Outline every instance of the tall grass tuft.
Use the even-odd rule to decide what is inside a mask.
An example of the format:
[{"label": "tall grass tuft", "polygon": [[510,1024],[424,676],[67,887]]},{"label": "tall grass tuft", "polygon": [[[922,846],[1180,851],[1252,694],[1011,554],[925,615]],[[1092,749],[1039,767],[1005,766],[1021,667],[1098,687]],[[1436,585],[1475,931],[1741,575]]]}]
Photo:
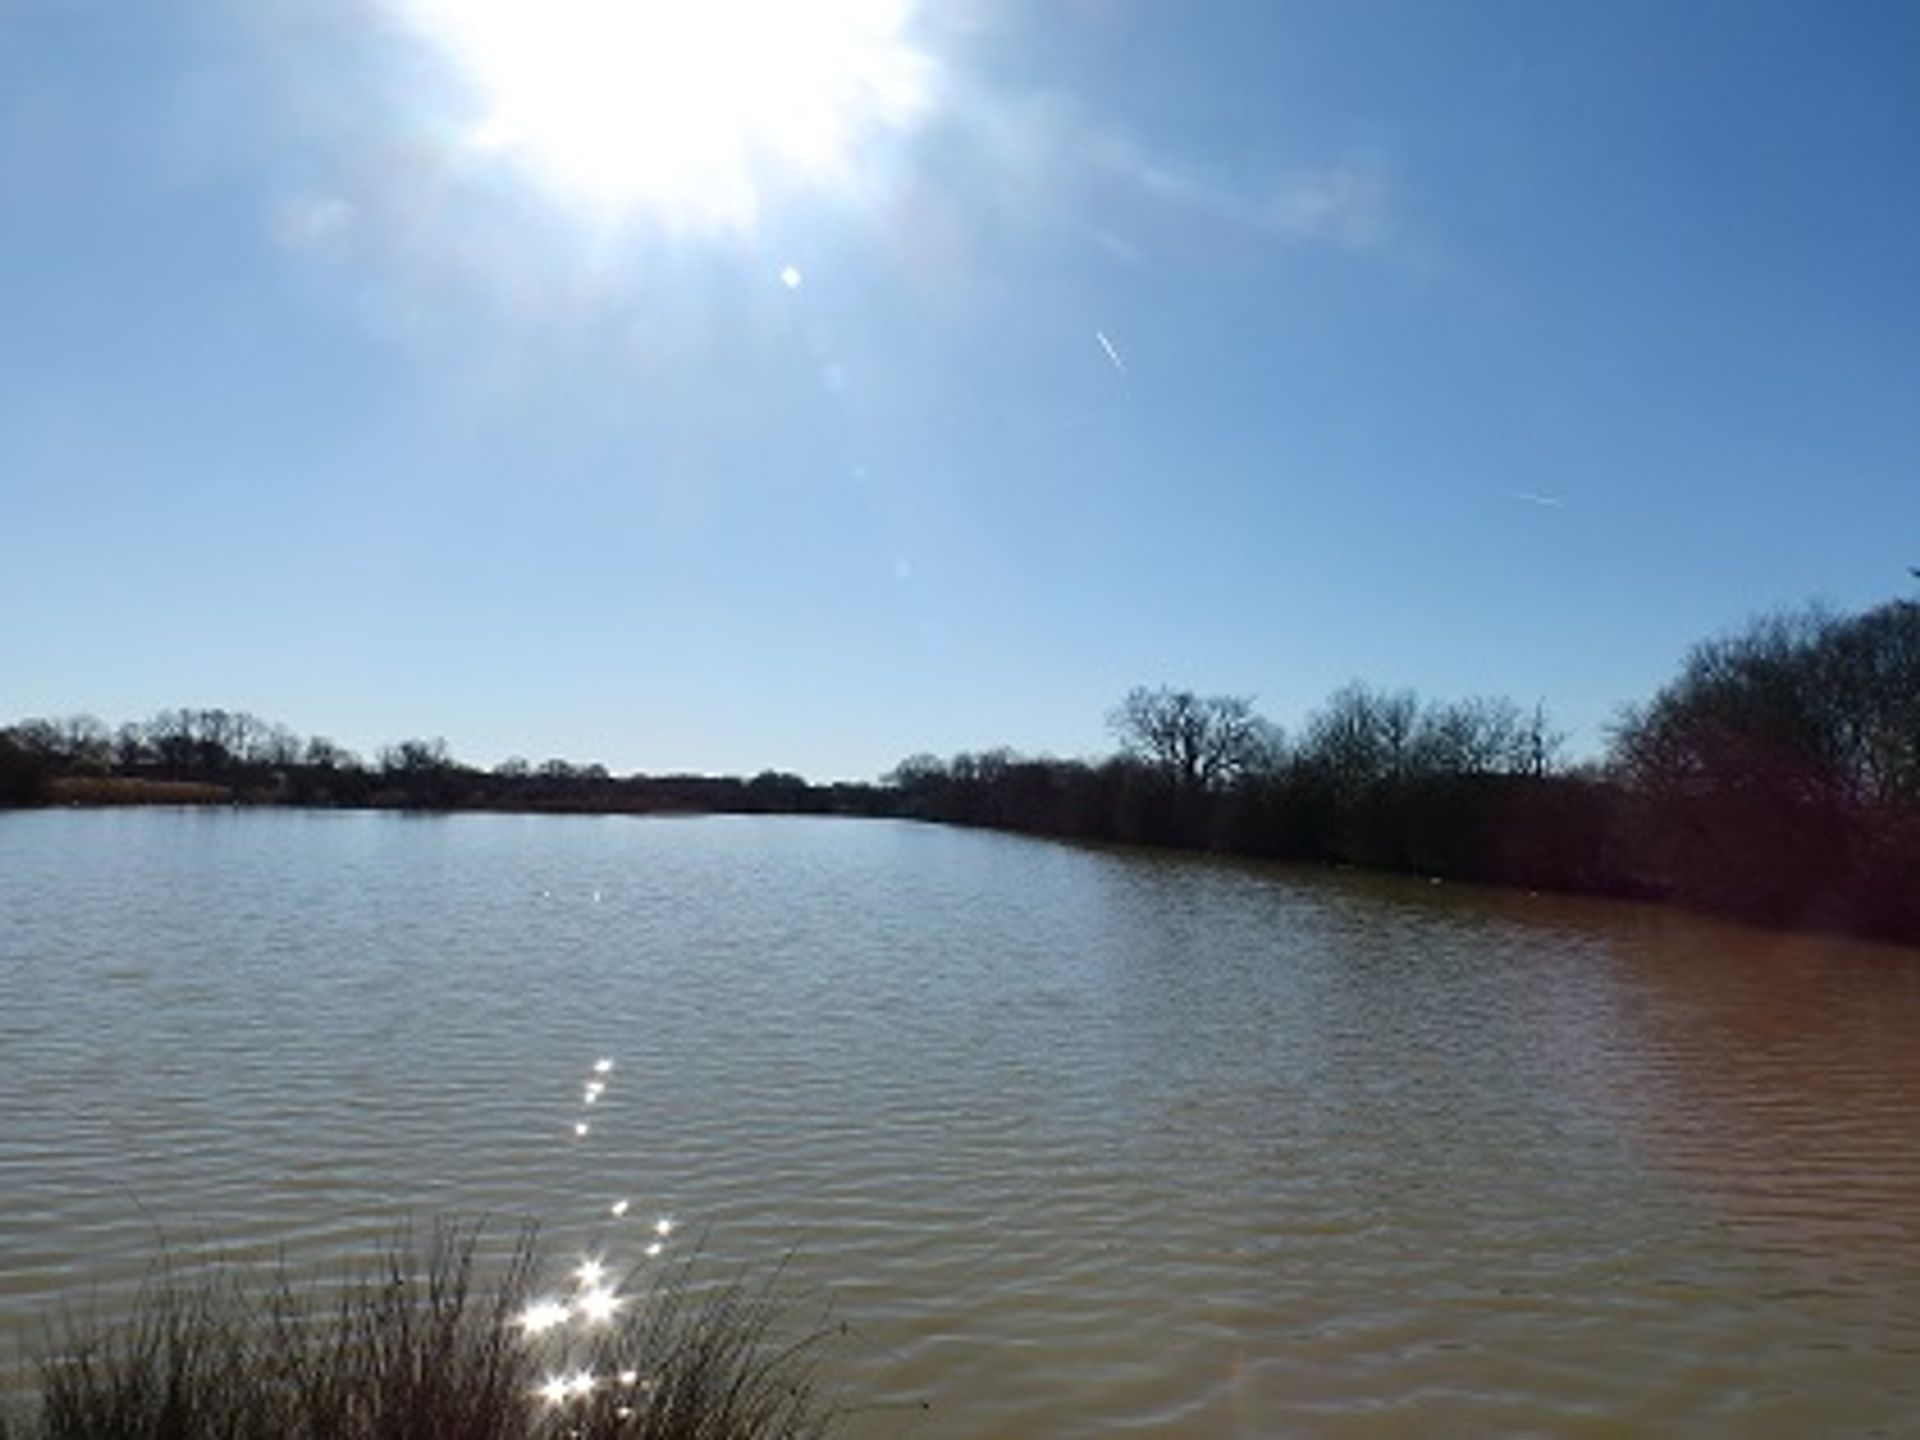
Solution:
[{"label": "tall grass tuft", "polygon": [[621,1299],[617,1309],[540,1331],[526,1323],[539,1261],[531,1228],[498,1245],[478,1225],[443,1224],[424,1242],[403,1234],[370,1263],[333,1282],[296,1282],[284,1266],[267,1272],[226,1265],[190,1269],[168,1260],[158,1265],[124,1319],[72,1314],[53,1326],[35,1367],[38,1393],[11,1415],[0,1412],[0,1440],[558,1440],[634,1437],[640,1440],[808,1440],[830,1434],[834,1412],[822,1395],[819,1367],[830,1328],[794,1328],[775,1281],[700,1284],[686,1264]]}]

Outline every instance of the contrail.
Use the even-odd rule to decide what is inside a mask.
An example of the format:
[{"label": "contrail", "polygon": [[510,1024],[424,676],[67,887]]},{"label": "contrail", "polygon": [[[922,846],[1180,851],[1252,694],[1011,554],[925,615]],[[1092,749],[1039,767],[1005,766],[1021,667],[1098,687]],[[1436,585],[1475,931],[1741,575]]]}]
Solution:
[{"label": "contrail", "polygon": [[1110,361],[1118,372],[1126,374],[1126,366],[1121,356],[1103,330],[1096,329],[1095,334],[1096,339]]},{"label": "contrail", "polygon": [[1563,508],[1565,503],[1561,497],[1523,491],[1508,491],[1508,498],[1547,508]]}]

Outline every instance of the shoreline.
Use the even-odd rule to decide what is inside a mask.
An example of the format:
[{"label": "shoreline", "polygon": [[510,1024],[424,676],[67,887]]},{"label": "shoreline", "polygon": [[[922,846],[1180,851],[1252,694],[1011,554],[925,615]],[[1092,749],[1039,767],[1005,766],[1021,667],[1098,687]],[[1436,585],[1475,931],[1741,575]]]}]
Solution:
[{"label": "shoreline", "polygon": [[1085,833],[940,814],[917,813],[902,792],[859,786],[861,806],[739,804],[709,805],[590,796],[528,798],[517,803],[471,802],[435,806],[407,803],[403,795],[379,793],[357,801],[295,801],[270,791],[207,782],[125,777],[67,777],[54,777],[41,804],[0,806],[0,814],[53,810],[180,809],[288,810],[321,813],[376,813],[419,816],[496,815],[665,817],[760,816],[896,820],[996,833],[1121,853],[1159,854],[1287,866],[1318,873],[1346,873],[1461,886],[1515,896],[1544,895],[1659,907],[1685,915],[1747,925],[1766,933],[1826,936],[1920,951],[1920,935],[1847,924],[1844,918],[1814,913],[1795,920],[1752,914],[1732,905],[1716,905],[1647,884],[1568,884],[1538,883],[1330,856],[1274,854],[1227,845]]}]

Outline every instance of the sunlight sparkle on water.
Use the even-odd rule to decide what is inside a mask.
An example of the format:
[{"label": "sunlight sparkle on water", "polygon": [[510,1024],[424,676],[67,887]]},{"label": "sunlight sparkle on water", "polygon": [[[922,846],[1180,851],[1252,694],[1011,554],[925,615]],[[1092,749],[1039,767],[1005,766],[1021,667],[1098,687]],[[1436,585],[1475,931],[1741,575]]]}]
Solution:
[{"label": "sunlight sparkle on water", "polygon": [[542,1334],[565,1323],[570,1316],[570,1308],[566,1303],[553,1299],[544,1299],[531,1302],[518,1318],[519,1327],[530,1335]]},{"label": "sunlight sparkle on water", "polygon": [[573,1272],[578,1285],[584,1289],[598,1287],[605,1278],[606,1268],[603,1262],[596,1258],[589,1257],[581,1262]]},{"label": "sunlight sparkle on water", "polygon": [[552,1375],[537,1389],[538,1396],[549,1404],[558,1405],[570,1400],[583,1398],[592,1392],[596,1383],[591,1373],[583,1369],[568,1375]]},{"label": "sunlight sparkle on water", "polygon": [[595,1075],[606,1075],[614,1069],[614,1061],[609,1058],[600,1058],[595,1061],[592,1068]]},{"label": "sunlight sparkle on water", "polygon": [[575,1307],[583,1321],[594,1324],[603,1323],[612,1318],[621,1306],[622,1300],[611,1287],[600,1285],[582,1288],[575,1301]]},{"label": "sunlight sparkle on water", "polygon": [[669,1236],[675,1228],[676,1223],[673,1217],[664,1215],[655,1220],[653,1227],[655,1234],[663,1238]]},{"label": "sunlight sparkle on water", "polygon": [[630,1208],[630,1200],[625,1197],[612,1203],[610,1207],[610,1214],[616,1218],[624,1217]]},{"label": "sunlight sparkle on water", "polygon": [[584,1138],[589,1134],[590,1128],[587,1122],[581,1121],[573,1124],[573,1134],[578,1138]]}]

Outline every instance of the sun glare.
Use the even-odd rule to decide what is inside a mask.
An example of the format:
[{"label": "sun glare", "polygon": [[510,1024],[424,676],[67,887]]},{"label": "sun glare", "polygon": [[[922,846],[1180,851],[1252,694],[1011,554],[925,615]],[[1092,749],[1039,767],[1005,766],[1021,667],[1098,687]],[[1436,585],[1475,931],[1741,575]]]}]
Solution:
[{"label": "sun glare", "polygon": [[399,0],[420,30],[454,61],[477,107],[467,136],[474,151],[508,162],[555,193],[607,215],[645,211],[671,226],[747,229],[772,192],[840,183],[854,173],[864,139],[909,124],[927,105],[930,64],[905,36],[912,0],[440,0]]}]

